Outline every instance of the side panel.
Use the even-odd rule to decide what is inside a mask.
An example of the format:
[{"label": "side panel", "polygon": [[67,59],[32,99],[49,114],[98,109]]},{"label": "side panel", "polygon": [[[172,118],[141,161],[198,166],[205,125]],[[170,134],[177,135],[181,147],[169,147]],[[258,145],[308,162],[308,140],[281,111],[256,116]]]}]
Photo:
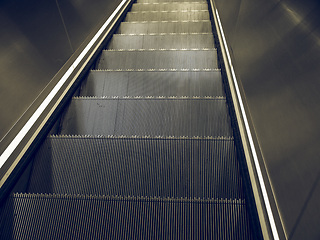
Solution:
[{"label": "side panel", "polygon": [[320,199],[320,158],[320,83],[319,79],[320,73],[320,4],[314,0],[299,1],[293,0],[280,1],[274,0],[216,0],[217,5],[229,46],[238,80],[242,84],[253,126],[256,132],[257,142],[261,150],[262,155],[288,239],[320,239],[320,231],[317,226],[320,221],[319,203]]},{"label": "side panel", "polygon": [[109,17],[119,4],[121,0],[110,0],[106,1],[100,0],[64,0],[66,1],[57,0],[41,1],[37,0],[25,1],[27,0],[14,1],[5,0],[0,3],[0,98],[0,154],[10,142],[7,135],[8,131],[20,120],[16,127],[18,127],[8,134],[14,136],[17,129],[25,123],[27,118],[40,101],[35,101],[37,96],[43,91],[53,77],[59,70],[90,33],[94,31],[100,23]]}]

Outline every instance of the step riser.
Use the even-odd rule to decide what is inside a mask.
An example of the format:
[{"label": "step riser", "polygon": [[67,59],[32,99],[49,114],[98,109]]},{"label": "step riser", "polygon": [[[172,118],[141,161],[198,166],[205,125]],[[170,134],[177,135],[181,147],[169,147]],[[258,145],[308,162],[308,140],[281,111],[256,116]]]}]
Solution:
[{"label": "step riser", "polygon": [[131,11],[175,11],[194,10],[208,10],[208,7],[206,3],[163,3],[165,4],[160,3],[158,4],[133,4]]},{"label": "step riser", "polygon": [[10,203],[7,207],[7,211],[2,234],[3,239],[118,239],[219,239],[226,240],[232,239],[249,240],[253,239],[248,230],[246,223],[247,215],[244,204],[233,202],[205,204],[173,201],[142,201],[110,200],[96,199],[92,197],[83,198],[71,197],[24,197],[10,198]]},{"label": "step riser", "polygon": [[81,96],[201,96],[225,96],[222,84],[221,73],[220,71],[206,72],[118,72],[96,71],[92,71],[84,83],[80,92]]},{"label": "step riser", "polygon": [[214,48],[214,44],[213,35],[209,34],[205,34],[197,35],[194,34],[190,35],[184,34],[182,35],[145,35],[143,36],[139,35],[135,36],[119,35],[114,35],[109,44],[107,49],[177,49],[208,48]]},{"label": "step riser", "polygon": [[116,99],[112,100],[102,99],[74,99],[71,103],[63,121],[61,134],[100,135],[136,135],[143,136],[147,135],[154,136],[232,136],[232,132],[227,107],[225,100],[174,100],[134,99]]},{"label": "step riser", "polygon": [[34,161],[32,174],[30,180],[28,192],[33,193],[87,194],[115,196],[151,196],[181,198],[225,198],[238,199],[243,197],[240,174],[238,170],[234,143],[232,139],[209,140],[185,139],[135,139],[71,137],[51,137],[46,140]]},{"label": "step riser", "polygon": [[154,51],[103,51],[98,64],[97,68],[100,69],[156,69],[175,69],[179,70],[184,69],[214,69],[218,68],[217,58],[217,54],[216,50],[194,51],[196,50],[191,51],[187,50],[161,51],[156,50]]},{"label": "step riser", "polygon": [[133,23],[125,22],[121,23],[117,33],[122,34],[141,34],[164,33],[212,33],[211,23],[208,21],[202,21],[200,22],[164,22],[142,23]]},{"label": "step riser", "polygon": [[129,12],[126,17],[124,21],[130,22],[151,21],[185,21],[206,20],[210,20],[209,13],[207,10],[205,11],[191,11],[183,12],[179,11],[173,12]]}]

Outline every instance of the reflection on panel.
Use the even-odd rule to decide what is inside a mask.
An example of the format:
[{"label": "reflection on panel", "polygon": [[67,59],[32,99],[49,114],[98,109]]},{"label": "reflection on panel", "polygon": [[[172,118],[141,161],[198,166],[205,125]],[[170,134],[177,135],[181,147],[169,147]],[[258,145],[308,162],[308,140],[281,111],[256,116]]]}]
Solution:
[{"label": "reflection on panel", "polygon": [[316,0],[296,1],[292,0],[282,1],[245,0],[239,1],[229,0],[225,1],[217,0],[218,8],[231,50],[237,75],[243,86],[253,123],[262,152],[287,235],[291,239],[319,239],[320,231],[316,225],[320,220],[319,204],[320,200],[320,185],[319,180],[320,164],[319,160],[320,154],[320,83],[319,79],[320,71],[320,19],[319,15],[320,5]]},{"label": "reflection on panel", "polygon": [[[29,1],[24,0],[20,1],[15,0],[11,1],[6,0],[0,2],[0,27],[1,31],[0,40],[0,110],[1,114],[0,121],[0,152],[2,152],[8,144],[11,139],[4,138],[8,132],[20,118],[20,127],[27,120],[28,111],[24,118],[23,115],[48,83],[63,65],[86,38],[103,20],[107,19],[119,4],[121,0],[105,1],[101,0],[89,1],[90,0],[78,1],[74,0],[60,1],[56,0],[44,1],[33,0]],[[14,129],[11,133],[10,137],[17,133],[18,129]],[[39,103],[35,102],[31,108],[34,109]]]}]

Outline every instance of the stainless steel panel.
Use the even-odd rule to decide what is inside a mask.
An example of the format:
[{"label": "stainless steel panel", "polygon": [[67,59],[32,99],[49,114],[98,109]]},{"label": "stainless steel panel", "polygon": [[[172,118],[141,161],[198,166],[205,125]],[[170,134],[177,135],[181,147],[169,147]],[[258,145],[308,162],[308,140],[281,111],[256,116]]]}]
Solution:
[{"label": "stainless steel panel", "polygon": [[216,0],[218,8],[227,39],[232,51],[234,64],[238,78],[242,83],[249,110],[272,186],[288,239],[320,239],[320,231],[317,226],[320,221],[319,203],[320,199],[320,184],[319,180],[320,168],[320,104],[320,66],[320,7],[319,2],[314,0],[298,1],[291,0],[281,1],[244,0],[240,1],[228,0]]},{"label": "stainless steel panel", "polygon": [[[74,1],[70,0],[64,1],[38,1],[34,0],[28,1],[23,0],[21,1],[14,0],[12,1],[1,1],[0,6],[0,27],[1,31],[0,40],[0,108],[1,115],[0,120],[0,152],[2,152],[27,120],[39,104],[41,99],[35,101],[36,97],[42,92],[44,88],[72,54],[101,21],[111,15],[121,0],[104,1],[102,0],[87,1]],[[2,139],[14,125],[18,121],[17,127],[10,133],[8,138]]]}]

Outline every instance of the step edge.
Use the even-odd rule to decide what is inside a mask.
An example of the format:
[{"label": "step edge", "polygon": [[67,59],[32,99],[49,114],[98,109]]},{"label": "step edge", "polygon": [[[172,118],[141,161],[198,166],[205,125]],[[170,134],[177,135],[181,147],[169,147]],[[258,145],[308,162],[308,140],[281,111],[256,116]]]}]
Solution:
[{"label": "step edge", "polygon": [[170,21],[131,21],[123,22],[120,24],[127,23],[189,23],[196,22],[194,23],[201,22],[206,22],[211,23],[211,21],[209,20],[184,20],[180,21],[176,20],[177,21],[174,20]]},{"label": "step edge", "polygon": [[91,194],[86,195],[82,194],[69,194],[47,193],[13,193],[9,198],[39,199],[39,200],[48,198],[55,199],[66,199],[64,200],[73,199],[84,200],[86,201],[91,200],[114,201],[126,201],[139,202],[143,201],[148,202],[163,202],[184,203],[188,203],[209,204],[219,204],[226,205],[224,204],[241,205],[245,205],[245,199],[219,198],[211,198],[207,199],[197,198],[180,198],[168,197],[146,196],[125,196],[95,195]]},{"label": "step edge", "polygon": [[127,17],[129,14],[133,14],[150,13],[179,13],[200,12],[208,13],[209,15],[209,10],[170,10],[172,11],[168,10],[150,10],[148,11],[132,11],[128,12]]},{"label": "step edge", "polygon": [[160,49],[105,49],[101,52],[103,53],[104,52],[152,52],[159,51],[157,52],[172,51],[207,51],[217,52],[217,48],[189,48],[175,49],[177,48],[167,49],[162,48]]},{"label": "step edge", "polygon": [[197,140],[203,141],[201,140],[214,141],[228,141],[233,142],[235,137],[231,136],[190,136],[192,137],[186,136],[160,136],[140,135],[142,136],[136,135],[76,135],[60,134],[56,134],[54,135],[50,135],[46,138],[51,139],[129,139],[152,140],[183,140],[187,141],[189,140],[193,141]]},{"label": "step edge", "polygon": [[212,69],[92,69],[91,72],[221,72],[221,69],[219,68],[216,68]]}]

